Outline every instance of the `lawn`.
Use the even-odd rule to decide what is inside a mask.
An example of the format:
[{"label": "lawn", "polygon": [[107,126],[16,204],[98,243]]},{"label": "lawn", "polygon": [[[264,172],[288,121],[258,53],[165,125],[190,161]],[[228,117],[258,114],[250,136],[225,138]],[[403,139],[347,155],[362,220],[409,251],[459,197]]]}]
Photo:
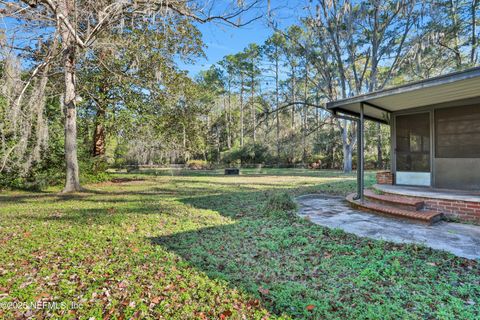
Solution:
[{"label": "lawn", "polygon": [[[160,170],[133,174],[116,174],[114,182],[86,185],[88,191],[74,195],[59,195],[56,190],[40,193],[4,191],[0,196],[0,318],[47,318],[146,319],[250,319],[273,318],[336,319],[480,319],[480,268],[478,262],[456,257],[450,254],[415,245],[401,245],[360,238],[340,231],[323,228],[284,212],[270,212],[263,210],[264,204],[272,194],[284,191],[294,195],[316,192],[343,194],[355,189],[355,177],[331,171],[315,171],[287,169],[253,170],[243,170],[241,177],[222,175],[220,171],[198,172]],[[34,303],[37,308],[25,309],[25,305]],[[374,175],[370,173],[366,182],[371,183]]]}]

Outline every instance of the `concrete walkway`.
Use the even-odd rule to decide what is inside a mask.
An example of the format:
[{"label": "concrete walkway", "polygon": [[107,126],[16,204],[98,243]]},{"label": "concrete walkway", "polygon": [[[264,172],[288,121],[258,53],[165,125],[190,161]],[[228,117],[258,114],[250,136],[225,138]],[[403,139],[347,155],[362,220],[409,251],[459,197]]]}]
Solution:
[{"label": "concrete walkway", "polygon": [[338,228],[350,233],[360,236],[400,243],[413,243],[422,244],[431,248],[450,252],[458,256],[473,259],[480,259],[480,226],[446,222],[440,222],[430,226],[419,223],[356,210],[350,207],[343,197],[316,194],[298,197],[297,201],[300,206],[299,215],[308,218],[314,223],[331,228]]}]

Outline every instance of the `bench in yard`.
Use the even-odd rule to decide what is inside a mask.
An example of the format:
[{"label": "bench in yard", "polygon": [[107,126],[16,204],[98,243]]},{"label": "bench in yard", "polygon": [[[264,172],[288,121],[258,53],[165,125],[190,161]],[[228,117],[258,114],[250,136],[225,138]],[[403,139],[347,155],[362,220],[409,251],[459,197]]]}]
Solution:
[{"label": "bench in yard", "polygon": [[237,168],[226,168],[225,171],[225,175],[239,175],[239,169]]}]

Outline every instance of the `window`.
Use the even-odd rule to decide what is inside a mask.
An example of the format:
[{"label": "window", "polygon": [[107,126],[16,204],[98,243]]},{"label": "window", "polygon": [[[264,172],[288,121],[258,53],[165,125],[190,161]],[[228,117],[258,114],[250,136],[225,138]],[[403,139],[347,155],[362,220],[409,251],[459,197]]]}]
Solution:
[{"label": "window", "polygon": [[480,105],[467,106],[439,109],[435,110],[435,139],[436,149],[435,153],[437,158],[480,158]]}]

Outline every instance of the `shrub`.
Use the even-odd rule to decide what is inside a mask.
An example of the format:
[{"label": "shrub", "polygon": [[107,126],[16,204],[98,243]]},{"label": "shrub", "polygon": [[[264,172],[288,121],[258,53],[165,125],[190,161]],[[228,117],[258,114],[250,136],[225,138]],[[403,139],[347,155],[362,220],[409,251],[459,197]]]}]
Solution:
[{"label": "shrub", "polygon": [[243,164],[255,164],[268,163],[272,161],[269,149],[266,145],[259,143],[254,144],[250,143],[245,145],[242,147],[236,147],[222,154],[222,160],[225,164],[230,165],[234,165],[240,162]]},{"label": "shrub", "polygon": [[82,157],[79,162],[80,170],[80,180],[82,184],[89,183],[97,183],[111,180],[111,175],[106,172],[108,165],[104,158],[100,158]]},{"label": "shrub", "polygon": [[37,191],[47,188],[49,186],[60,184],[64,181],[64,169],[63,150],[54,146],[50,146],[50,149],[42,155],[42,161],[33,161],[28,171],[24,172],[23,168],[20,166],[9,168],[0,174],[0,188],[11,189],[19,189]]},{"label": "shrub", "polygon": [[309,168],[314,169],[321,169],[322,165],[322,161],[321,160],[317,160],[314,162],[310,162],[309,167]]},{"label": "shrub", "polygon": [[264,213],[268,215],[283,216],[292,216],[291,213],[297,209],[297,204],[290,194],[286,192],[282,192],[278,193],[273,193],[268,196],[265,204],[263,208]]},{"label": "shrub", "polygon": [[81,183],[85,184],[94,183],[98,183],[102,182],[109,181],[113,178],[112,177],[109,173],[105,172],[99,172],[101,173],[91,174],[81,174],[80,181],[81,179]]},{"label": "shrub", "polygon": [[187,168],[191,170],[205,170],[209,169],[209,166],[207,162],[203,160],[189,160],[187,163]]}]

